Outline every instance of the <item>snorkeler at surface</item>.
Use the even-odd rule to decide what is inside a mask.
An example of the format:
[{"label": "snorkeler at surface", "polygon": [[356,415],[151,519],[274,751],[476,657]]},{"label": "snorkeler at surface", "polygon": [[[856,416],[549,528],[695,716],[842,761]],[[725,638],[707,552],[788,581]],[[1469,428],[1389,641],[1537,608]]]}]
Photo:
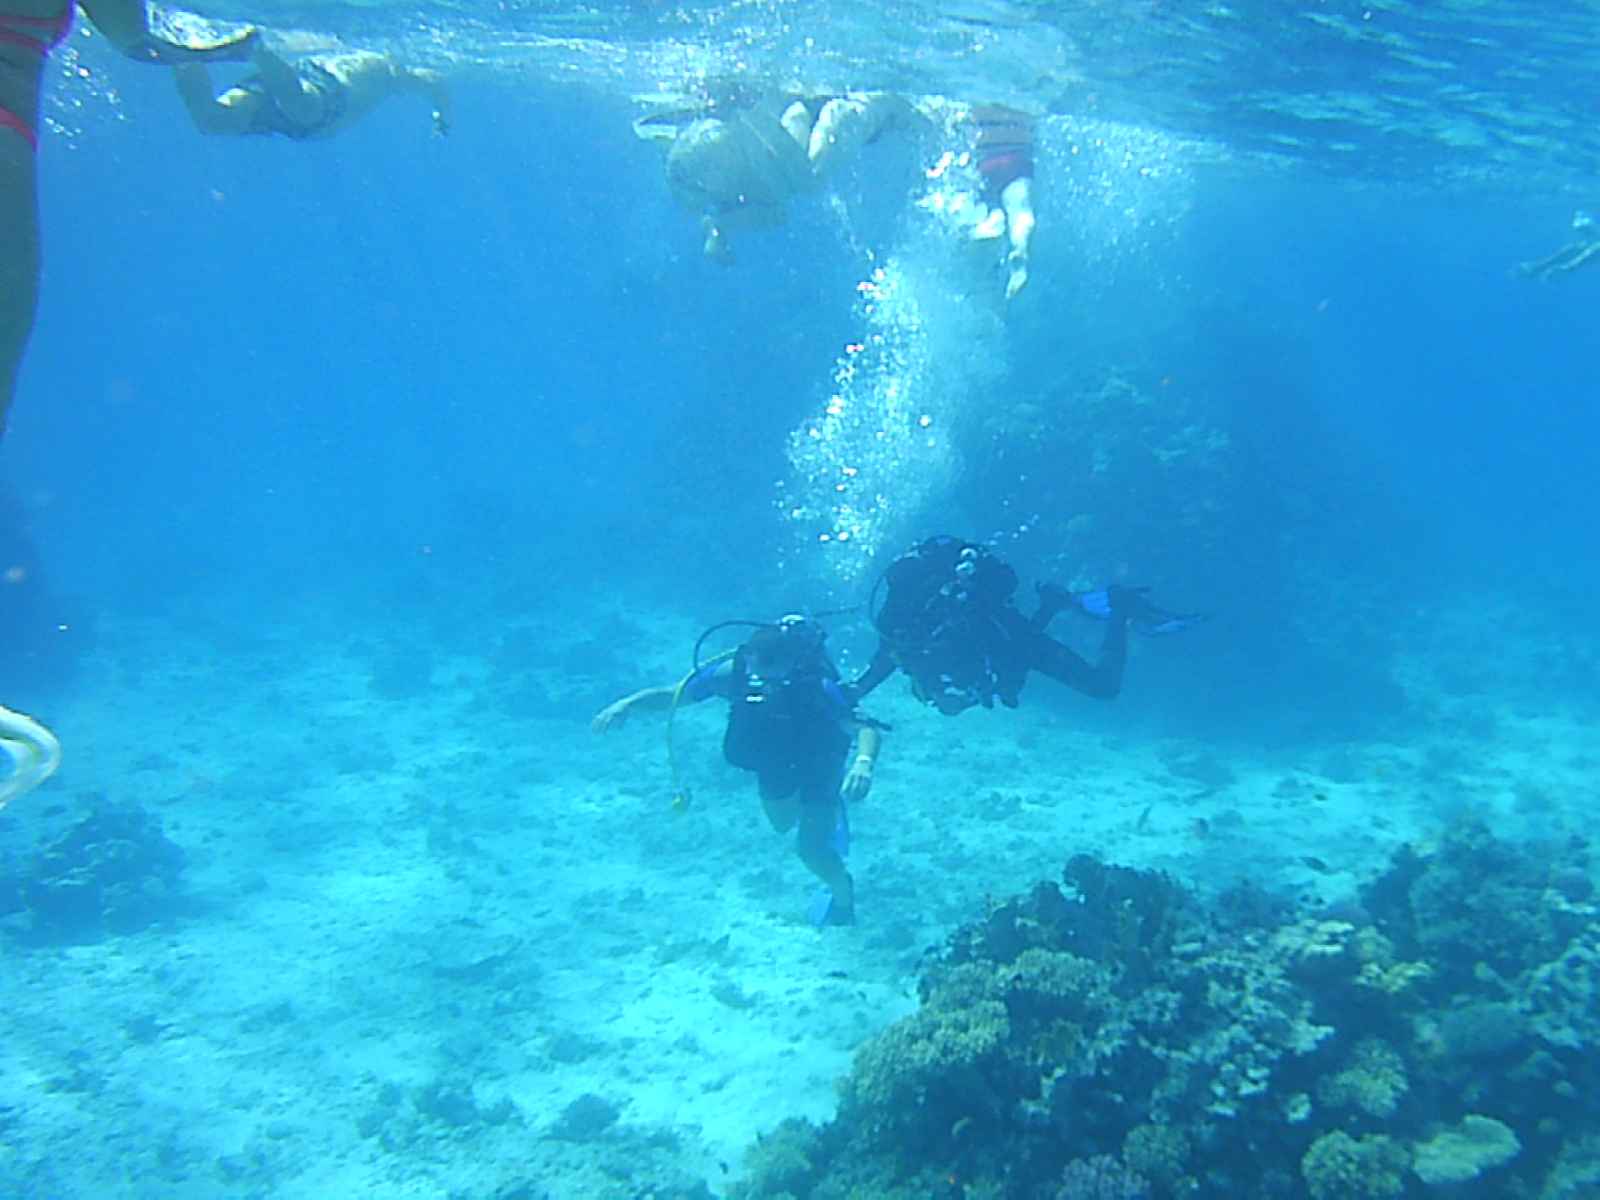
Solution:
[{"label": "snorkeler at surface", "polygon": [[1519,264],[1516,271],[1522,276],[1548,281],[1559,274],[1569,273],[1600,257],[1600,230],[1591,214],[1580,210],[1572,217],[1571,228],[1582,236],[1544,258]]},{"label": "snorkeler at surface", "polygon": [[971,117],[976,130],[974,142],[977,169],[984,181],[984,200],[992,207],[988,217],[977,225],[974,232],[980,238],[997,238],[1003,233],[1007,239],[1005,299],[1013,300],[1028,283],[1031,245],[1036,222],[1032,202],[1032,182],[1034,175],[1034,141],[1033,118],[1021,111],[997,105],[982,105],[972,108]]},{"label": "snorkeler at surface", "polygon": [[[1039,586],[1040,606],[1032,617],[1024,617],[1013,602],[1018,576],[1010,566],[981,545],[942,535],[926,539],[891,564],[880,581],[885,600],[872,617],[880,639],[870,667],[844,690],[857,703],[898,669],[908,676],[915,697],[946,715],[956,715],[974,706],[992,707],[995,700],[1016,708],[1028,673],[1036,671],[1092,697],[1107,700],[1120,694],[1130,627],[1149,636],[1177,632],[1198,622],[1201,616],[1160,610],[1145,598],[1146,589],[1111,586],[1095,592],[1077,593],[1049,584]],[[1068,608],[1108,621],[1098,660],[1092,664],[1044,632],[1051,619]]]},{"label": "snorkeler at surface", "polygon": [[435,133],[448,134],[451,118],[451,98],[442,76],[434,70],[397,65],[385,55],[364,51],[313,55],[292,63],[259,46],[251,61],[255,71],[217,94],[205,65],[179,66],[174,72],[179,94],[194,124],[203,134],[229,136],[278,135],[297,140],[331,137],[349,127],[390,97],[404,93],[423,93],[431,102]]},{"label": "snorkeler at surface", "polygon": [[852,93],[822,97],[755,96],[731,87],[721,96],[692,102],[679,98],[634,122],[635,133],[642,138],[671,140],[665,167],[669,190],[683,207],[700,215],[706,256],[730,262],[730,230],[774,227],[786,221],[788,202],[819,185],[827,174],[912,111],[902,100],[884,93]]},{"label": "snorkeler at surface", "polygon": [[730,705],[722,748],[730,764],[755,774],[764,814],[774,830],[783,834],[798,826],[796,849],[801,861],[828,889],[811,908],[814,924],[845,925],[855,922],[854,884],[843,858],[848,846],[848,803],[862,800],[870,790],[884,727],[858,714],[838,682],[838,673],[823,647],[825,633],[816,621],[792,615],[762,626],[733,653],[700,665],[677,686],[647,688],[610,704],[592,719],[592,729],[602,733],[618,727],[636,711],[669,709],[684,701],[696,703],[718,696]]},{"label": "snorkeler at surface", "polygon": [[[4,435],[23,355],[35,321],[41,264],[36,159],[39,140],[41,88],[46,57],[67,35],[74,15],[71,0],[0,0],[0,438]],[[135,61],[155,63],[243,59],[258,38],[253,27],[202,45],[180,45],[152,34],[143,0],[83,0],[82,8],[95,27],[122,53]]]}]

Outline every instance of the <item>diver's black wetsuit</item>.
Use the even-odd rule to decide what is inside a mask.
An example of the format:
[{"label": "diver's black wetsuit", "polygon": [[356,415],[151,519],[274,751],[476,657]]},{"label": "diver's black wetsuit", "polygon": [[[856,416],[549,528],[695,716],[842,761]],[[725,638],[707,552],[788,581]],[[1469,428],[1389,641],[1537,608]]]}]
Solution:
[{"label": "diver's black wetsuit", "polygon": [[731,661],[698,672],[685,687],[685,699],[696,702],[718,695],[730,701],[729,721],[723,740],[725,758],[733,765],[756,773],[764,796],[783,798],[799,793],[802,801],[833,804],[853,739],[846,723],[852,720],[852,706],[832,673],[820,667],[797,670],[781,680],[764,680],[750,672],[742,652]]},{"label": "diver's black wetsuit", "polygon": [[683,698],[695,703],[717,695],[730,701],[729,721],[724,737],[724,755],[732,765],[755,772],[764,811],[773,829],[784,833],[798,825],[796,850],[803,862],[832,892],[828,923],[854,922],[853,882],[843,860],[848,823],[840,790],[858,719],[830,661],[822,653],[780,678],[764,678],[754,672],[745,649],[731,660],[701,669],[685,684]]},{"label": "diver's black wetsuit", "polygon": [[1097,663],[1091,663],[1044,632],[1051,619],[1073,601],[1061,588],[1042,589],[1040,606],[1032,618],[1024,617],[1013,601],[1017,578],[1013,569],[984,548],[949,537],[933,537],[891,565],[885,576],[886,594],[883,606],[873,619],[881,637],[871,665],[845,691],[857,702],[899,669],[907,674],[918,697],[951,715],[975,704],[992,707],[995,699],[1015,708],[1028,673],[1034,670],[1092,697],[1113,699],[1120,691],[1127,653],[1128,617],[1114,613],[1108,624]]}]

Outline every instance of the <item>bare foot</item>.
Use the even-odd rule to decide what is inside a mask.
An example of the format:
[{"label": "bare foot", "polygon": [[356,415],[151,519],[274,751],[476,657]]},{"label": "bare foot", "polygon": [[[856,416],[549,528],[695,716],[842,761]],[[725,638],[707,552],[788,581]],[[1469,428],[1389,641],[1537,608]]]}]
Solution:
[{"label": "bare foot", "polygon": [[1027,258],[1014,251],[1007,259],[1009,274],[1005,291],[1005,299],[1009,301],[1022,291],[1027,284],[1029,276]]}]

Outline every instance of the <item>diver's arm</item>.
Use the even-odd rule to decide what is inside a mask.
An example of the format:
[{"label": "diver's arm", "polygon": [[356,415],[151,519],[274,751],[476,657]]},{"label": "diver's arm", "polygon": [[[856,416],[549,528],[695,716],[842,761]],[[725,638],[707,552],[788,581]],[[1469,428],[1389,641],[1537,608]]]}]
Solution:
[{"label": "diver's arm", "polygon": [[163,39],[150,31],[148,10],[144,0],[79,0],[79,5],[98,31],[124,56],[140,62],[164,65],[218,61],[243,62],[249,59],[259,39],[259,31],[252,26],[239,33],[205,45],[186,45]]},{"label": "diver's arm", "polygon": [[854,758],[842,781],[840,791],[846,801],[855,802],[864,798],[871,788],[876,762],[882,746],[882,735],[879,730],[870,726],[862,726],[859,730]]},{"label": "diver's arm", "polygon": [[880,641],[867,670],[843,689],[852,703],[858,703],[886,680],[895,670],[897,665],[887,643]]},{"label": "diver's arm", "polygon": [[591,729],[598,734],[620,726],[636,711],[665,711],[670,708],[679,690],[676,685],[660,687],[646,688],[624,697],[606,706],[591,720]]},{"label": "diver's arm", "polygon": [[871,726],[864,726],[859,730],[856,747],[855,765],[865,766],[869,771],[873,768],[881,752],[883,737],[879,730]]},{"label": "diver's arm", "polygon": [[1036,585],[1038,607],[1029,623],[1034,630],[1043,631],[1059,613],[1070,608],[1078,608],[1078,599],[1071,591],[1058,585],[1047,582]]}]

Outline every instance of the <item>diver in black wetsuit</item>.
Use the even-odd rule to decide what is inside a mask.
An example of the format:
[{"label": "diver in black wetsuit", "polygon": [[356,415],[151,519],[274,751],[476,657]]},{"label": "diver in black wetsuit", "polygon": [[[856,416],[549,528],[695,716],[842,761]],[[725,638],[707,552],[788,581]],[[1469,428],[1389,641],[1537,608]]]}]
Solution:
[{"label": "diver in black wetsuit", "polygon": [[723,745],[725,758],[733,765],[755,773],[765,816],[776,831],[784,834],[798,825],[797,852],[805,866],[828,887],[812,906],[811,918],[815,924],[854,924],[854,884],[842,858],[848,846],[847,802],[863,799],[870,788],[884,726],[857,713],[838,681],[838,672],[823,647],[825,633],[816,621],[789,615],[775,624],[763,625],[735,651],[699,665],[678,686],[647,688],[610,704],[591,721],[596,733],[619,726],[636,709],[658,709],[720,697],[731,702]]},{"label": "diver in black wetsuit", "polygon": [[[878,584],[885,589],[884,604],[872,615],[880,640],[869,668],[845,689],[857,703],[898,669],[905,673],[917,698],[951,716],[977,705],[1017,707],[1029,671],[1037,671],[1093,698],[1110,699],[1120,693],[1130,626],[1148,635],[1175,632],[1202,619],[1196,614],[1171,613],[1149,604],[1144,589],[1114,586],[1090,593],[1073,593],[1052,584],[1039,585],[1039,607],[1030,619],[1017,610],[1013,597],[1019,580],[1011,567],[983,546],[940,534],[919,544],[891,564]],[[1044,631],[1055,615],[1071,607],[1108,621],[1098,660],[1092,664]]]}]

